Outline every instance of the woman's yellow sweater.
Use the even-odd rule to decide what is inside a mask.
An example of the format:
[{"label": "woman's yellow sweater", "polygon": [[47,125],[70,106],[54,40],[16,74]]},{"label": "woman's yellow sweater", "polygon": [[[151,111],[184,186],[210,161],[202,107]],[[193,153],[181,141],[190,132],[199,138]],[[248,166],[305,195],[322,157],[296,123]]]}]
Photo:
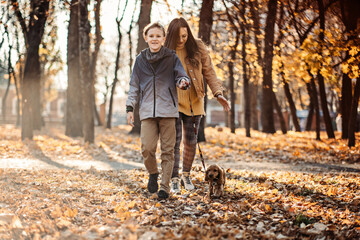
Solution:
[{"label": "woman's yellow sweater", "polygon": [[[179,107],[179,112],[180,112],[186,115],[191,116],[190,101],[191,99],[191,103],[194,115],[203,115],[205,114],[204,109],[204,98],[202,97],[198,97],[193,83],[191,85],[190,89],[186,90],[182,90],[178,88],[177,88]],[[178,56],[188,75],[189,77],[190,75],[188,71],[187,66],[188,65],[184,62],[187,56],[187,52],[185,47],[181,48],[176,48],[176,53]]]}]

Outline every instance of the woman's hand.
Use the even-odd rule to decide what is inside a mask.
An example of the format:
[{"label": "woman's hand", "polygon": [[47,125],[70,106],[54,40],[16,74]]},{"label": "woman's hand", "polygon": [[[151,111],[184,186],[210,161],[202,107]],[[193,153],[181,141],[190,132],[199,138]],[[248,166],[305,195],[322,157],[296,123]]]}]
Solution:
[{"label": "woman's hand", "polygon": [[226,98],[221,95],[220,95],[216,97],[217,101],[223,106],[224,111],[229,112],[231,108],[230,105],[230,104],[227,100]]},{"label": "woman's hand", "polygon": [[128,112],[127,115],[127,120],[129,125],[133,127],[134,127],[134,116],[133,112]]}]

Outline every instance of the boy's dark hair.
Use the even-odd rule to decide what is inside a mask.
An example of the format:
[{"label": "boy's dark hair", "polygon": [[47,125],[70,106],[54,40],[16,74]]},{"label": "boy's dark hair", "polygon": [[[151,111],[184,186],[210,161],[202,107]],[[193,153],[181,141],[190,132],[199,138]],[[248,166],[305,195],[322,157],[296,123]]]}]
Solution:
[{"label": "boy's dark hair", "polygon": [[158,28],[158,29],[162,30],[162,31],[165,37],[165,30],[164,28],[160,23],[156,22],[155,23],[151,23],[144,27],[143,32],[143,36],[145,40],[145,37],[150,29],[154,28]]},{"label": "boy's dark hair", "polygon": [[194,37],[190,28],[187,22],[184,18],[180,17],[181,18],[176,18],[171,21],[167,29],[167,33],[165,42],[164,46],[171,49],[176,50],[177,43],[179,39],[179,34],[180,28],[185,27],[187,30],[188,34],[188,38],[186,44],[185,42],[185,47],[187,52],[188,58],[190,62],[193,66],[197,67],[199,64],[198,60],[195,59],[195,52],[199,52],[199,48]]}]

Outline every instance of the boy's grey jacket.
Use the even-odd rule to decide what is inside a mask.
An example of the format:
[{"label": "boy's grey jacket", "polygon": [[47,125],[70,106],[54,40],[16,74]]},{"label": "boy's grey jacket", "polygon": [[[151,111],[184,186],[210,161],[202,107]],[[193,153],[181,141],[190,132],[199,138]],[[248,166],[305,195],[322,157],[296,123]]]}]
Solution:
[{"label": "boy's grey jacket", "polygon": [[178,107],[178,99],[176,87],[183,78],[190,84],[190,81],[175,51],[163,47],[164,51],[162,56],[156,69],[155,70],[146,58],[144,50],[137,56],[131,77],[130,83],[130,87],[126,104],[134,109],[138,100],[139,102],[139,108],[140,120],[158,117],[172,117],[179,118]]}]

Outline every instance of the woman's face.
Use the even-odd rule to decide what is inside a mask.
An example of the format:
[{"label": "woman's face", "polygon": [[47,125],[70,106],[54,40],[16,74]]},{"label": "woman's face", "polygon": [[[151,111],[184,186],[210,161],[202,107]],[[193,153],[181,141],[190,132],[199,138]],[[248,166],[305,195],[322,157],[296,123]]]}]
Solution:
[{"label": "woman's face", "polygon": [[150,28],[145,36],[145,42],[147,42],[149,46],[151,52],[157,52],[160,50],[165,38],[162,30],[158,28]]},{"label": "woman's face", "polygon": [[177,44],[177,48],[183,48],[185,45],[187,41],[188,37],[188,32],[186,27],[181,27],[179,31],[179,38]]}]

